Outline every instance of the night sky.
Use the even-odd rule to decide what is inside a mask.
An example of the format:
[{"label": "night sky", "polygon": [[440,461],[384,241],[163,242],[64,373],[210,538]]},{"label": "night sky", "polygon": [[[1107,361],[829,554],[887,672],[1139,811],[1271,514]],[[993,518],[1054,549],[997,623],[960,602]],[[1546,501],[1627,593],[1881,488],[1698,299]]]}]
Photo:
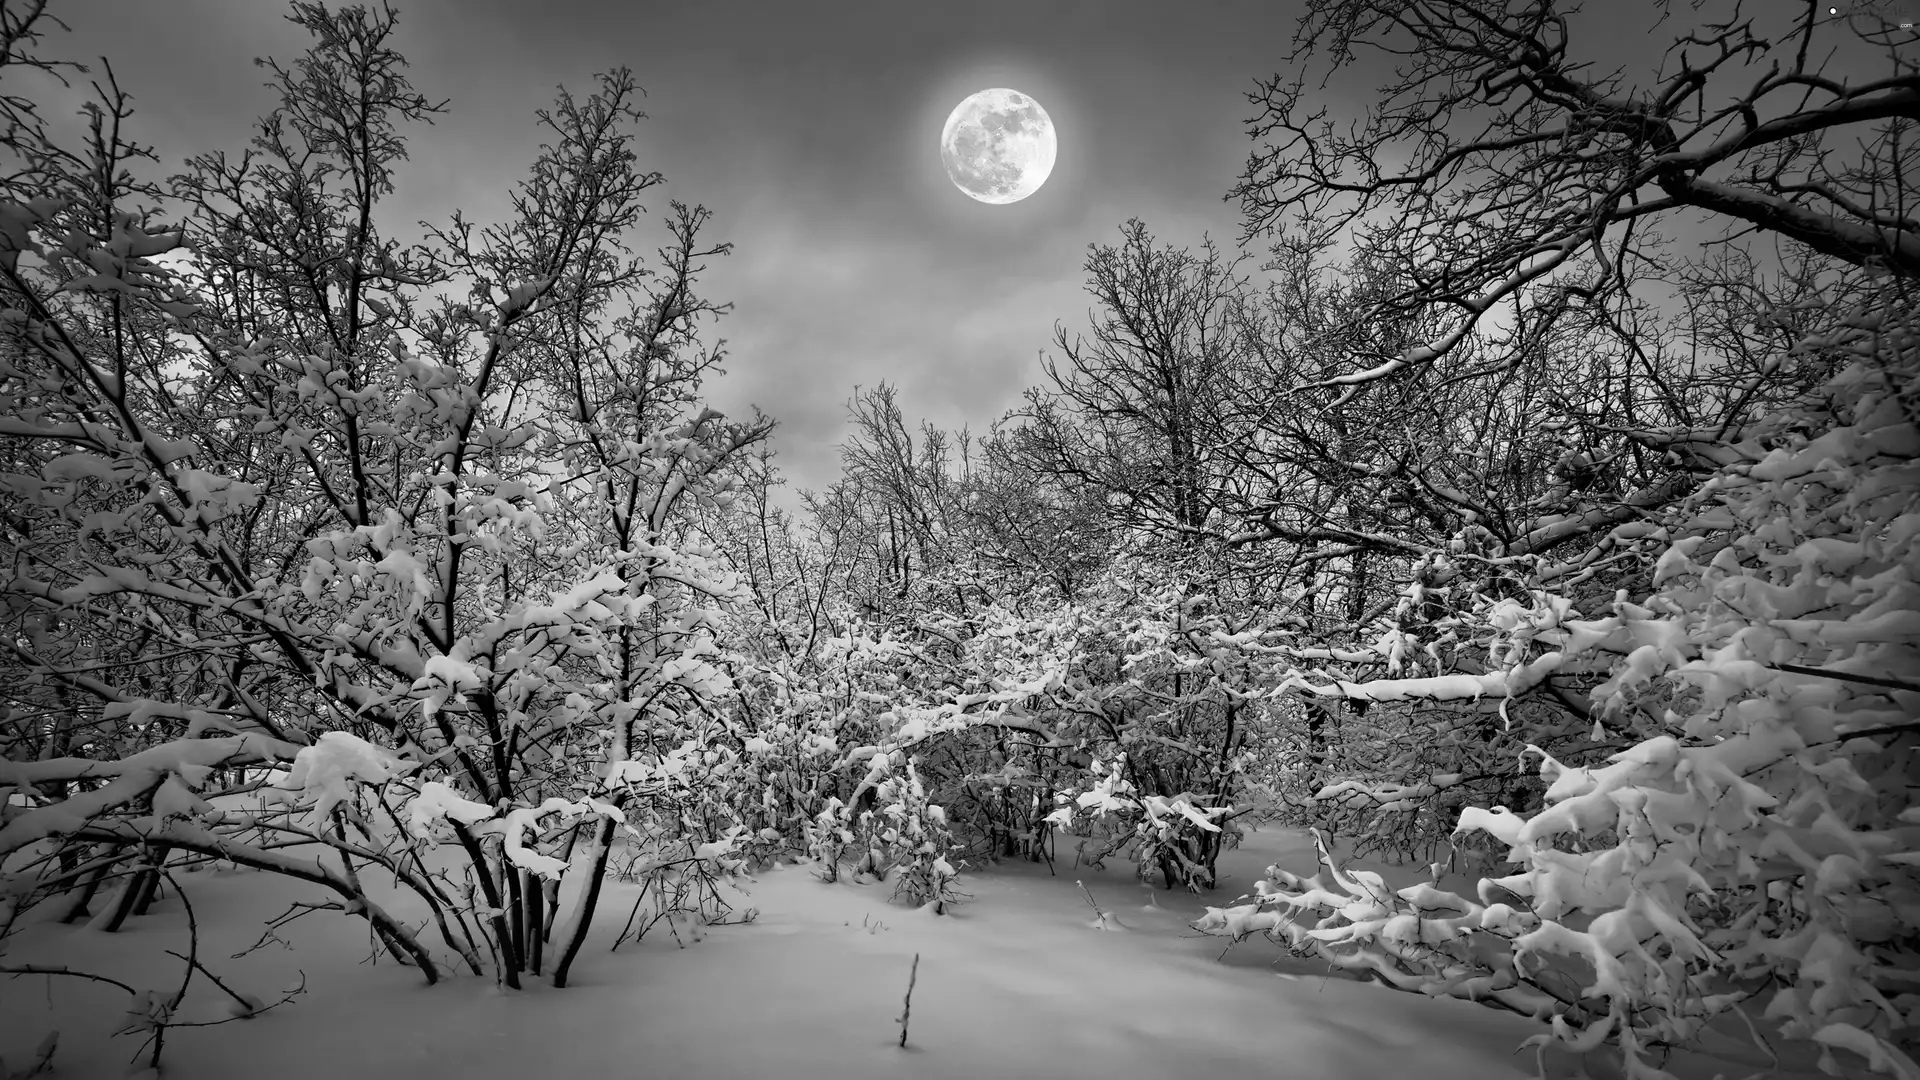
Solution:
[{"label": "night sky", "polygon": [[[856,385],[895,382],[909,415],[981,431],[1034,383],[1055,322],[1078,329],[1088,315],[1082,268],[1089,242],[1113,242],[1126,218],[1140,216],[1161,239],[1191,246],[1207,231],[1229,246],[1239,237],[1238,208],[1223,200],[1249,153],[1247,89],[1286,65],[1299,0],[1040,2],[938,4],[909,0],[860,3],[400,0],[397,47],[409,57],[414,87],[451,107],[434,126],[415,130],[384,219],[388,234],[407,239],[420,218],[444,223],[456,206],[483,223],[498,220],[539,143],[533,115],[562,83],[584,98],[596,72],[625,64],[647,91],[639,165],[664,172],[668,183],[650,193],[656,223],[673,197],[715,210],[715,237],[737,244],[707,278],[706,294],[736,304],[718,332],[729,341],[728,374],[707,390],[714,405],[743,415],[751,402],[777,417],[780,466],[796,487],[822,487],[835,477],[848,400]],[[275,104],[252,57],[296,58],[308,40],[275,0],[64,0],[52,9],[76,30],[46,43],[44,53],[79,58],[106,55],[137,101],[136,136],[158,146],[170,170],[191,153],[244,147],[249,120]],[[997,85],[1038,99],[1059,130],[1059,159],[1047,185],[1025,201],[996,207],[967,198],[946,179],[937,150],[946,114],[969,93]],[[1652,4],[1637,20],[1609,1],[1586,44],[1607,61],[1646,55]],[[1365,73],[1327,93],[1335,114],[1358,114]]]}]

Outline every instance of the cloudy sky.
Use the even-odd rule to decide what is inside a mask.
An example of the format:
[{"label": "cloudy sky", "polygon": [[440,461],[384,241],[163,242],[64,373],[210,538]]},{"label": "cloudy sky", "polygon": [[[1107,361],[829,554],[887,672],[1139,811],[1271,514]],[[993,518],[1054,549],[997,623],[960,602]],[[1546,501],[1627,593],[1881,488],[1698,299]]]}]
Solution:
[{"label": "cloudy sky", "polygon": [[[1112,242],[1125,219],[1139,215],[1161,238],[1188,246],[1208,230],[1229,243],[1238,236],[1237,209],[1222,201],[1252,146],[1243,129],[1253,80],[1284,67],[1300,0],[979,0],[975,2],[762,0],[399,0],[398,46],[410,59],[415,87],[452,105],[434,127],[417,130],[388,216],[389,232],[423,218],[443,222],[456,206],[482,221],[496,220],[538,146],[533,110],[549,103],[558,84],[585,92],[596,72],[625,64],[648,92],[641,164],[666,174],[654,205],[676,198],[714,209],[717,235],[738,245],[709,277],[708,294],[736,305],[721,332],[729,341],[728,375],[710,393],[726,411],[757,404],[779,419],[781,465],[795,485],[817,487],[834,479],[847,401],[856,385],[895,382],[907,410],[944,426],[986,427],[1040,377],[1037,360],[1057,320],[1074,329],[1087,319],[1082,266],[1089,242]],[[58,0],[53,7],[76,31],[48,52],[112,58],[122,84],[136,94],[138,135],[158,145],[169,167],[195,151],[243,146],[249,120],[274,105],[253,56],[296,57],[307,41],[276,0]],[[1037,98],[1059,128],[1059,158],[1049,183],[1026,201],[997,207],[969,200],[946,179],[937,151],[946,114],[974,90],[1008,86]],[[1582,29],[1606,61],[1645,57],[1651,0],[1638,21],[1607,0]],[[1363,103],[1328,94],[1334,112],[1354,114]]]},{"label": "cloudy sky", "polygon": [[[397,0],[399,46],[422,93],[451,100],[449,115],[414,133],[388,221],[444,220],[456,206],[485,221],[496,217],[538,146],[533,110],[549,103],[558,84],[585,92],[596,72],[625,64],[646,90],[641,162],[668,178],[653,200],[660,212],[669,198],[707,204],[736,253],[716,264],[707,291],[736,305],[720,331],[729,341],[728,375],[709,391],[723,410],[757,404],[779,419],[779,460],[794,485],[820,486],[834,479],[847,402],[857,384],[897,383],[906,409],[942,425],[986,427],[1033,381],[1056,319],[1074,327],[1086,320],[1082,265],[1090,241],[1111,242],[1130,215],[1179,244],[1237,236],[1237,211],[1223,200],[1250,146],[1241,126],[1254,78],[1285,62],[1295,5],[1271,0],[966,3],[689,0],[671,3],[498,0]],[[248,122],[274,104],[253,56],[296,57],[307,40],[273,0],[63,0],[53,8],[75,31],[46,50],[77,57],[106,55],[136,99],[138,131],[172,166],[192,152],[243,146]],[[1023,202],[998,207],[969,200],[947,180],[937,150],[945,116],[972,91],[1008,86],[1037,98],[1059,130],[1059,159],[1047,185]]]}]

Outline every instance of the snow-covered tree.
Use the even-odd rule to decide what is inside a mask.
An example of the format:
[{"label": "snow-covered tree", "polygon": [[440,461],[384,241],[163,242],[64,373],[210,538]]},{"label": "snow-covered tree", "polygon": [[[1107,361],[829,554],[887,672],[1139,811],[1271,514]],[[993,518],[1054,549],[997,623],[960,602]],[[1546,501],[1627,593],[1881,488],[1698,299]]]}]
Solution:
[{"label": "snow-covered tree", "polygon": [[[170,850],[218,858],[323,884],[431,981],[439,976],[429,951],[360,888],[358,866],[389,871],[432,912],[441,941],[477,973],[489,952],[503,981],[549,966],[561,985],[592,918],[611,837],[623,821],[647,842],[689,843],[687,805],[708,798],[676,765],[715,737],[704,711],[730,692],[711,604],[736,593],[731,576],[687,536],[683,508],[724,494],[733,464],[769,430],[765,420],[736,423],[698,405],[697,390],[719,355],[699,342],[700,322],[720,310],[695,289],[706,261],[727,251],[704,240],[709,213],[675,203],[657,263],[634,258],[627,239],[659,174],[638,171],[632,146],[636,83],[623,69],[538,115],[547,138],[503,225],[480,229],[458,215],[411,247],[387,238],[381,209],[410,124],[439,108],[411,87],[392,43],[394,12],[294,3],[289,18],[315,41],[294,64],[265,63],[280,101],[241,156],[195,156],[167,193],[144,176],[117,89],[94,108],[91,141],[68,151],[12,96],[0,265],[0,435],[6,447],[8,602],[6,818],[0,837],[11,902],[30,904],[91,888],[108,866],[162,867]],[[243,813],[220,797],[267,787],[281,802]],[[556,921],[557,881],[570,873],[587,878]]]},{"label": "snow-covered tree", "polygon": [[1616,1042],[1629,1076],[1666,1079],[1659,1052],[1687,1045],[1748,1002],[1780,1036],[1819,1044],[1827,1072],[1864,1067],[1905,1080],[1920,1074],[1913,1057],[1920,960],[1920,818],[1912,799],[1919,699],[1920,493],[1913,466],[1920,457],[1920,333],[1905,295],[1890,289],[1880,304],[1855,310],[1846,328],[1804,348],[1814,363],[1841,352],[1850,362],[1817,392],[1717,448],[1726,463],[1679,505],[1647,526],[1616,530],[1622,557],[1651,566],[1650,593],[1619,596],[1589,619],[1552,593],[1486,608],[1487,673],[1343,684],[1341,693],[1378,699],[1507,698],[1552,672],[1599,671],[1593,738],[1623,734],[1630,744],[1601,763],[1574,766],[1533,745],[1546,805],[1532,814],[1469,805],[1458,816],[1460,834],[1484,833],[1504,846],[1514,872],[1481,880],[1475,899],[1424,884],[1392,893],[1371,873],[1341,870],[1323,844],[1325,873],[1306,880],[1275,868],[1253,904],[1211,912],[1201,927],[1235,936],[1261,930],[1403,989],[1483,1000],[1551,1020],[1555,1038],[1581,1051]]}]

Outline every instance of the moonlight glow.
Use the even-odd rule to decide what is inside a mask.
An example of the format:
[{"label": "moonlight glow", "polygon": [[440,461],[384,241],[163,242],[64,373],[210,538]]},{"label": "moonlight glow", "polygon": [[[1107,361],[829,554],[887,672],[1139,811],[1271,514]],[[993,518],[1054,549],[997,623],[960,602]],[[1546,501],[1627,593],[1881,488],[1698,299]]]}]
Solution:
[{"label": "moonlight glow", "polygon": [[1029,96],[1010,89],[996,88],[974,93],[955,108],[946,121],[941,138],[941,155],[949,176],[957,187],[975,200],[1002,205],[1022,200],[1040,188],[1049,176],[1056,158],[1057,144],[1054,128],[1045,110]]}]

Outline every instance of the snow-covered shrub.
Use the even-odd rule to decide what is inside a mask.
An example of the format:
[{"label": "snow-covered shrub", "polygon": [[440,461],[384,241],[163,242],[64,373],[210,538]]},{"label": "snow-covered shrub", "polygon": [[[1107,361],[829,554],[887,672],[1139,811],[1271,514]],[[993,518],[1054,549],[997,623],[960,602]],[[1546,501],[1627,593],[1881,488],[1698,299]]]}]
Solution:
[{"label": "snow-covered shrub", "polygon": [[898,751],[873,756],[853,804],[829,797],[808,828],[809,852],[818,864],[816,873],[827,881],[837,881],[843,865],[854,875],[895,880],[894,897],[919,906],[934,904],[939,909],[967,898],[956,889],[957,869],[951,860],[957,847],[942,806],[931,802],[913,759]]},{"label": "snow-covered shrub", "polygon": [[1172,797],[1140,793],[1121,755],[1110,767],[1096,760],[1089,771],[1099,779],[1070,802],[1066,801],[1049,815],[1049,822],[1062,829],[1073,828],[1078,815],[1081,827],[1096,830],[1108,821],[1119,826],[1084,859],[1091,865],[1100,866],[1105,857],[1125,849],[1135,859],[1138,873],[1144,880],[1154,869],[1177,868],[1166,880],[1184,882],[1192,892],[1212,885],[1213,867],[1196,861],[1190,853],[1199,850],[1219,851],[1229,839],[1243,835],[1230,819],[1231,807],[1197,805],[1191,793],[1183,792]]},{"label": "snow-covered shrub", "polygon": [[[1317,827],[1351,842],[1354,857],[1376,856],[1391,862],[1428,861],[1436,857],[1485,863],[1485,853],[1463,844],[1453,830],[1460,807],[1483,801],[1521,808],[1535,799],[1539,785],[1514,772],[1513,757],[1532,737],[1559,751],[1571,744],[1576,754],[1592,744],[1584,731],[1569,737],[1565,715],[1539,702],[1502,699],[1375,706],[1362,715],[1345,715],[1318,766],[1321,782],[1311,790],[1291,783],[1274,816],[1282,823],[1298,827]],[[1292,764],[1296,772],[1308,767],[1295,751]]]},{"label": "snow-covered shrub", "polygon": [[840,871],[856,841],[852,828],[850,808],[837,797],[829,796],[820,810],[807,825],[807,854],[816,864],[815,873],[827,882],[839,881]]},{"label": "snow-covered shrub", "polygon": [[881,857],[895,877],[895,896],[917,905],[934,905],[937,912],[943,912],[945,906],[967,898],[954,887],[958,871],[949,860],[956,846],[942,806],[932,803],[919,777],[914,758],[906,758],[904,770],[881,780],[876,789],[874,819],[869,827],[883,845]]},{"label": "snow-covered shrub", "polygon": [[[825,649],[802,664],[783,657],[741,672],[736,683],[741,722],[736,730],[740,751],[732,780],[729,808],[737,820],[756,829],[753,847],[769,861],[805,851],[815,843],[815,820],[833,797],[846,795],[841,738],[870,742],[874,725],[868,714],[881,712],[878,702],[868,700],[864,684],[868,676],[863,663]],[[742,631],[743,639],[768,631]],[[857,705],[847,701],[857,693],[861,699]]]},{"label": "snow-covered shrub", "polygon": [[1458,554],[1483,530],[1474,525],[1452,539],[1452,554],[1433,553],[1414,559],[1388,613],[1367,631],[1372,638],[1337,648],[1308,639],[1282,645],[1282,653],[1301,668],[1280,681],[1276,693],[1302,693],[1292,709],[1320,727],[1318,753],[1310,757],[1297,748],[1276,756],[1289,767],[1277,778],[1282,793],[1280,819],[1290,824],[1319,827],[1352,842],[1355,856],[1378,855],[1391,861],[1430,860],[1452,843],[1451,861],[1484,862],[1484,852],[1463,848],[1453,829],[1460,808],[1480,802],[1520,810],[1536,805],[1542,785],[1515,773],[1513,758],[1530,744],[1575,761],[1591,759],[1629,743],[1616,732],[1596,737],[1576,702],[1586,685],[1600,680],[1543,658],[1556,649],[1558,627],[1575,611],[1572,599],[1535,586],[1521,570],[1526,559],[1481,560]]},{"label": "snow-covered shrub", "polygon": [[1906,312],[1890,307],[1809,348],[1850,351],[1854,360],[1816,395],[1730,446],[1726,464],[1656,528],[1632,530],[1653,559],[1651,596],[1617,599],[1609,616],[1583,620],[1567,609],[1529,623],[1550,652],[1516,652],[1497,675],[1508,681],[1604,663],[1612,675],[1595,693],[1597,728],[1627,732],[1635,741],[1603,765],[1576,768],[1534,748],[1547,806],[1528,816],[1500,807],[1463,809],[1458,830],[1497,838],[1518,872],[1481,882],[1475,899],[1425,885],[1390,893],[1374,874],[1340,871],[1322,846],[1324,872],[1308,880],[1275,869],[1252,904],[1210,911],[1201,928],[1236,935],[1262,930],[1402,988],[1486,1000],[1552,1020],[1552,1037],[1581,1051],[1614,1041],[1630,1078],[1664,1078],[1660,1048],[1685,1045],[1748,1001],[1785,1037],[1818,1045],[1826,1072],[1865,1068],[1904,1080],[1920,1078],[1914,1058],[1920,1020],[1920,820],[1912,799],[1920,726],[1920,345]]},{"label": "snow-covered shrub", "polygon": [[[1267,727],[1267,709],[1257,692],[1271,659],[1259,624],[1223,615],[1220,602],[1186,585],[1191,568],[1141,554],[1115,566],[1084,595],[1067,602],[986,608],[953,629],[963,647],[943,671],[949,678],[936,692],[891,708],[894,726],[870,753],[911,749],[920,755],[923,774],[934,744],[955,748],[962,765],[943,767],[936,783],[943,794],[966,791],[976,778],[991,781],[992,797],[965,796],[980,823],[1018,828],[1044,845],[1048,834],[1075,825],[1104,831],[1111,851],[1123,847],[1140,860],[1141,873],[1162,873],[1170,887],[1209,888],[1215,859],[1231,834],[1219,826],[1237,813],[1249,740]],[[1099,810],[1079,818],[1055,813],[1061,803]]]}]

